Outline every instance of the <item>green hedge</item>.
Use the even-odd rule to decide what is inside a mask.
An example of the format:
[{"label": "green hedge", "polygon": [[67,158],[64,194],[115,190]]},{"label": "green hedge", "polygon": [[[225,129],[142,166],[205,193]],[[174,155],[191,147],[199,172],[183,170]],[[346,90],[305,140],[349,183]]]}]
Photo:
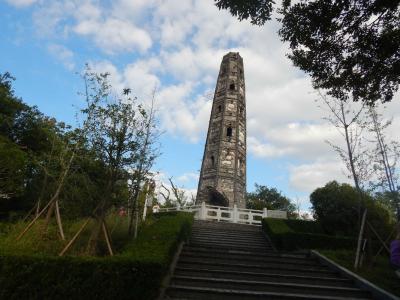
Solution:
[{"label": "green hedge", "polygon": [[154,299],[158,294],[161,282],[167,271],[172,257],[180,241],[187,239],[190,234],[193,216],[186,213],[180,213],[175,216],[166,216],[153,220],[152,224],[143,227],[137,240],[127,245],[122,253],[113,257],[96,258],[82,257],[63,257],[31,255],[27,256],[17,256],[0,254],[0,299],[150,299]]},{"label": "green hedge", "polygon": [[324,234],[318,223],[312,221],[294,220],[272,219],[263,219],[262,225],[263,229],[272,241],[277,249],[292,251],[290,250],[311,249],[348,249],[353,248],[356,244],[355,239],[348,237],[332,236]]}]

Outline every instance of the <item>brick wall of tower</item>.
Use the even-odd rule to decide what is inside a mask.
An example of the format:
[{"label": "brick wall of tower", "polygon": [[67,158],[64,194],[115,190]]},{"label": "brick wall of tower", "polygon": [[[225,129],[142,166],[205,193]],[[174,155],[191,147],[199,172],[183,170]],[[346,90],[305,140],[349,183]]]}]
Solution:
[{"label": "brick wall of tower", "polygon": [[245,208],[245,202],[244,198],[246,186],[246,118],[245,95],[245,86],[243,66],[243,61],[239,54],[230,52],[223,57],[217,82],[214,96],[207,137],[203,158],[196,201],[196,203],[206,202],[210,202],[208,190],[212,188],[216,190],[227,198],[230,208],[236,203],[238,207]]}]

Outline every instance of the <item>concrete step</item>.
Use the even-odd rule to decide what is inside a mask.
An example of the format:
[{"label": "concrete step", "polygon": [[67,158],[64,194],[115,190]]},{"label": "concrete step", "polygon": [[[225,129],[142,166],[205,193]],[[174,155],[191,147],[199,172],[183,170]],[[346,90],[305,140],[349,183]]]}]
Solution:
[{"label": "concrete step", "polygon": [[264,281],[282,283],[286,283],[309,284],[329,286],[352,287],[354,286],[353,282],[348,279],[338,277],[334,274],[330,277],[304,276],[298,275],[280,274],[265,270],[262,272],[251,272],[229,271],[222,270],[215,267],[208,269],[194,269],[178,267],[175,270],[174,275],[179,276],[198,276],[208,278],[215,278],[232,279],[241,280]]},{"label": "concrete step", "polygon": [[246,235],[239,235],[235,236],[231,235],[226,235],[222,233],[208,233],[192,232],[192,237],[209,238],[220,239],[233,240],[248,241],[263,242],[267,241],[265,237],[261,235],[248,236]]},{"label": "concrete step", "polygon": [[223,234],[235,236],[260,236],[264,234],[260,231],[252,231],[232,230],[226,230],[215,228],[216,229],[210,228],[198,228],[194,227],[196,228],[192,228],[192,232],[195,233],[199,233],[218,234]]},{"label": "concrete step", "polygon": [[261,259],[268,258],[266,259],[275,258],[283,258],[289,261],[296,260],[302,260],[306,261],[310,260],[310,257],[306,255],[288,252],[278,252],[274,251],[268,252],[256,252],[248,250],[243,250],[221,249],[215,249],[203,246],[194,246],[186,244],[182,249],[182,253],[197,254],[201,256],[212,256],[219,257],[219,256],[223,257],[227,255],[237,255],[241,257],[251,257],[255,259]]},{"label": "concrete step", "polygon": [[192,226],[193,231],[212,232],[220,232],[218,233],[224,232],[229,234],[233,234],[250,235],[262,234],[262,232],[261,228],[258,228],[250,230],[241,230],[218,227],[206,227],[196,226]]},{"label": "concrete step", "polygon": [[177,285],[171,285],[167,290],[167,299],[196,299],[219,300],[242,300],[265,299],[281,299],[286,300],[299,299],[303,300],[307,299],[314,300],[318,299],[323,300],[348,300],[355,299],[359,300],[364,299],[372,299],[370,298],[355,298],[332,296],[324,296],[302,295],[283,292],[271,292],[249,291],[244,291],[232,289],[204,288],[192,287],[188,287]]},{"label": "concrete step", "polygon": [[228,246],[231,245],[241,245],[255,247],[266,247],[266,246],[270,247],[270,245],[265,241],[258,242],[256,241],[245,241],[233,239],[217,238],[211,238],[191,236],[190,241],[201,243],[203,242],[208,244],[209,243],[221,244],[221,243]]},{"label": "concrete step", "polygon": [[312,266],[304,266],[300,267],[287,264],[263,264],[261,265],[241,263],[228,263],[211,261],[207,261],[200,259],[190,259],[182,257],[178,260],[177,267],[181,267],[186,268],[203,270],[215,268],[221,269],[227,271],[252,272],[264,272],[265,270],[276,273],[280,274],[297,275],[305,276],[332,277],[332,275],[336,275],[336,272],[330,270],[325,267],[319,266],[314,267]]},{"label": "concrete step", "polygon": [[343,287],[321,286],[309,284],[285,283],[281,283],[261,281],[240,280],[234,279],[210,278],[186,276],[179,276],[177,275],[172,278],[172,285],[177,285],[189,287],[211,288],[228,289],[233,288],[237,290],[271,292],[280,292],[284,291],[285,293],[309,295],[322,296],[336,296],[352,298],[364,298],[370,295],[368,292],[352,287]]},{"label": "concrete step", "polygon": [[224,230],[239,231],[250,231],[248,232],[255,231],[259,231],[261,230],[261,226],[249,225],[245,224],[233,223],[221,222],[205,221],[196,220],[193,224],[193,228],[211,228]]},{"label": "concrete step", "polygon": [[193,251],[189,251],[183,250],[181,253],[181,257],[201,258],[206,259],[212,259],[228,261],[245,263],[274,263],[272,262],[281,263],[279,262],[295,265],[317,265],[317,261],[313,259],[309,258],[292,258],[276,256],[265,257],[253,256],[243,256],[243,254],[229,253],[217,253],[213,252],[207,253],[201,253]]},{"label": "concrete step", "polygon": [[212,257],[204,257],[190,256],[182,255],[177,262],[196,263],[220,264],[239,265],[244,265],[248,267],[264,268],[268,268],[285,267],[295,268],[301,270],[306,270],[310,269],[315,270],[326,270],[327,268],[318,264],[315,262],[305,262],[301,261],[296,263],[288,262],[284,260],[273,260],[265,261],[249,260],[245,258],[238,260],[228,258]]},{"label": "concrete step", "polygon": [[296,257],[300,258],[303,257],[307,257],[303,254],[287,253],[278,252],[274,251],[268,252],[259,252],[253,251],[250,249],[237,250],[231,249],[220,249],[213,247],[209,247],[206,245],[196,245],[186,244],[182,250],[193,251],[197,253],[211,253],[209,252],[225,254],[226,253],[233,253],[247,255],[255,255],[260,257],[269,256],[281,256]]},{"label": "concrete step", "polygon": [[197,229],[192,229],[192,234],[210,235],[215,236],[233,237],[236,238],[256,238],[260,237],[265,238],[265,236],[260,232],[250,232],[234,231],[230,231],[212,230],[214,229],[209,230]]},{"label": "concrete step", "polygon": [[199,247],[203,246],[207,247],[211,249],[224,249],[241,250],[245,250],[262,253],[270,251],[273,251],[273,248],[269,246],[265,245],[260,246],[256,246],[244,244],[227,243],[214,241],[202,240],[197,239],[195,240],[190,240],[190,242],[189,242],[191,246],[199,246]]}]

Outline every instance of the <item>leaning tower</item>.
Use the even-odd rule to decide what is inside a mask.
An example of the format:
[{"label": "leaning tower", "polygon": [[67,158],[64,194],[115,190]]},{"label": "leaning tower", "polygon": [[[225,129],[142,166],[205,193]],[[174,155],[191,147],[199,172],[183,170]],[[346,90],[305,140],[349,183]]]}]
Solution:
[{"label": "leaning tower", "polygon": [[239,53],[231,52],[224,56],[221,64],[214,95],[207,136],[200,174],[196,203],[199,204],[204,201],[208,204],[233,207],[234,203],[239,208],[245,208],[246,170],[246,115],[245,86],[243,64],[243,60]]}]

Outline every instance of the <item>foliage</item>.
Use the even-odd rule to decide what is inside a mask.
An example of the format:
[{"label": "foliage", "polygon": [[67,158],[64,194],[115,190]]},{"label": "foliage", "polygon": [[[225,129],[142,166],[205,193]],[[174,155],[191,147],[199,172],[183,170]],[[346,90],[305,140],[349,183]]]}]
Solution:
[{"label": "foliage", "polygon": [[256,188],[255,192],[247,193],[246,196],[246,208],[251,209],[261,210],[265,208],[273,210],[283,210],[287,211],[289,215],[293,215],[295,211],[295,206],[291,203],[290,199],[283,195],[275,188],[269,188],[266,186],[255,184],[255,188]]},{"label": "foliage", "polygon": [[366,261],[362,267],[356,270],[353,269],[355,252],[354,251],[341,249],[343,250],[324,250],[318,251],[322,254],[326,256],[330,259],[343,266],[353,272],[356,273],[376,285],[396,295],[396,296],[400,296],[400,289],[399,280],[390,264],[388,257],[384,255],[378,256],[375,262],[371,266],[370,262]]},{"label": "foliage", "polygon": [[[73,130],[68,126],[44,115],[35,107],[31,107],[23,103],[21,99],[16,97],[12,88],[12,77],[6,73],[0,76],[0,177],[6,177],[1,180],[0,187],[2,198],[0,202],[0,218],[7,219],[15,215],[22,216],[41,200],[42,204],[48,201],[56,188],[60,174],[65,167],[65,163],[71,155],[71,151],[80,135],[78,130]],[[73,173],[68,177],[60,196],[63,210],[72,211],[71,217],[81,216],[87,214],[92,204],[90,200],[98,197],[101,193],[103,184],[101,178],[104,173],[104,168],[101,162],[83,143],[77,150],[78,158],[72,167]],[[69,217],[68,213],[63,215]]]},{"label": "foliage", "polygon": [[60,186],[62,174],[69,168],[58,197],[63,218],[72,219],[90,216],[102,200],[107,202],[102,211],[106,212],[110,207],[128,203],[132,198],[131,193],[137,192],[128,185],[128,170],[135,170],[139,163],[145,166],[142,176],[146,175],[156,156],[154,149],[148,144],[144,152],[142,146],[148,130],[155,130],[156,123],[149,123],[149,112],[138,104],[136,98],[130,96],[130,89],[125,89],[121,96],[116,96],[108,82],[108,74],[95,74],[88,69],[84,77],[87,89],[85,94],[88,106],[83,111],[84,120],[81,128],[73,129],[69,126],[44,115],[35,107],[31,107],[15,96],[12,86],[13,77],[7,73],[0,76],[0,219],[22,218],[28,211],[38,210],[50,200]]},{"label": "foliage", "polygon": [[[162,216],[151,220],[142,228],[136,241],[125,242],[118,255],[111,257],[58,257],[54,255],[50,255],[27,253],[23,255],[7,252],[0,252],[0,299],[7,299],[92,299],[96,298],[107,299],[155,299],[159,291],[161,281],[167,270],[172,257],[179,242],[188,238],[193,220],[193,215],[186,213],[179,213],[174,216]],[[124,230],[125,237],[128,231]]]},{"label": "foliage", "polygon": [[333,236],[324,234],[319,224],[313,221],[295,220],[271,219],[265,218],[262,222],[263,229],[271,239],[274,244],[278,249],[292,251],[290,250],[309,249],[334,249],[351,248],[355,246],[356,242],[354,238],[352,238],[341,236]]},{"label": "foliage", "polygon": [[297,3],[284,10],[280,35],[284,41],[289,42],[292,52],[289,56],[295,65],[310,75],[316,88],[326,89],[335,98],[346,99],[350,97],[356,101],[360,100],[370,103],[380,100],[384,102],[390,101],[398,87],[400,75],[400,57],[398,51],[400,44],[400,10],[398,1],[363,1],[359,0],[343,1],[331,1],[317,0]]},{"label": "foliage", "polygon": [[[379,0],[367,1],[358,0],[336,1],[313,0],[293,2],[289,0],[283,0],[278,10],[278,19],[281,23],[279,34],[283,41],[289,42],[291,52],[288,56],[296,66],[311,76],[314,87],[324,89],[332,96],[336,98],[346,100],[351,98],[355,101],[361,100],[370,104],[379,100],[385,102],[392,100],[394,94],[398,89],[400,78],[400,58],[398,50],[400,46],[400,10],[399,1],[383,1]],[[274,1],[270,0],[215,0],[217,6],[221,9],[229,9],[232,15],[237,16],[239,20],[250,19],[253,24],[262,25],[271,18]]]},{"label": "foliage", "polygon": [[400,211],[398,211],[399,202],[400,196],[399,192],[395,192],[386,191],[382,192],[378,192],[374,194],[374,197],[379,204],[380,205],[389,211],[392,219],[395,220],[399,218]]},{"label": "foliage", "polygon": [[237,17],[240,21],[251,18],[251,23],[257,25],[262,25],[268,20],[270,20],[274,2],[273,0],[260,0],[256,1],[236,0],[215,0],[216,6],[220,9],[228,9],[232,15]]},{"label": "foliage", "polygon": [[300,232],[316,234],[326,234],[326,233],[321,226],[319,222],[307,220],[287,219],[289,220],[285,220],[285,224],[293,231],[296,232]]},{"label": "foliage", "polygon": [[[326,232],[331,234],[348,235],[353,235],[357,234],[358,223],[358,219],[354,217],[358,212],[359,194],[357,190],[348,184],[340,184],[335,181],[327,183],[323,188],[317,188],[310,196],[314,217],[321,225]],[[381,235],[386,236],[389,231],[390,223],[389,212],[369,195],[363,192],[362,196],[363,206],[367,208],[368,212],[368,220]]]}]

